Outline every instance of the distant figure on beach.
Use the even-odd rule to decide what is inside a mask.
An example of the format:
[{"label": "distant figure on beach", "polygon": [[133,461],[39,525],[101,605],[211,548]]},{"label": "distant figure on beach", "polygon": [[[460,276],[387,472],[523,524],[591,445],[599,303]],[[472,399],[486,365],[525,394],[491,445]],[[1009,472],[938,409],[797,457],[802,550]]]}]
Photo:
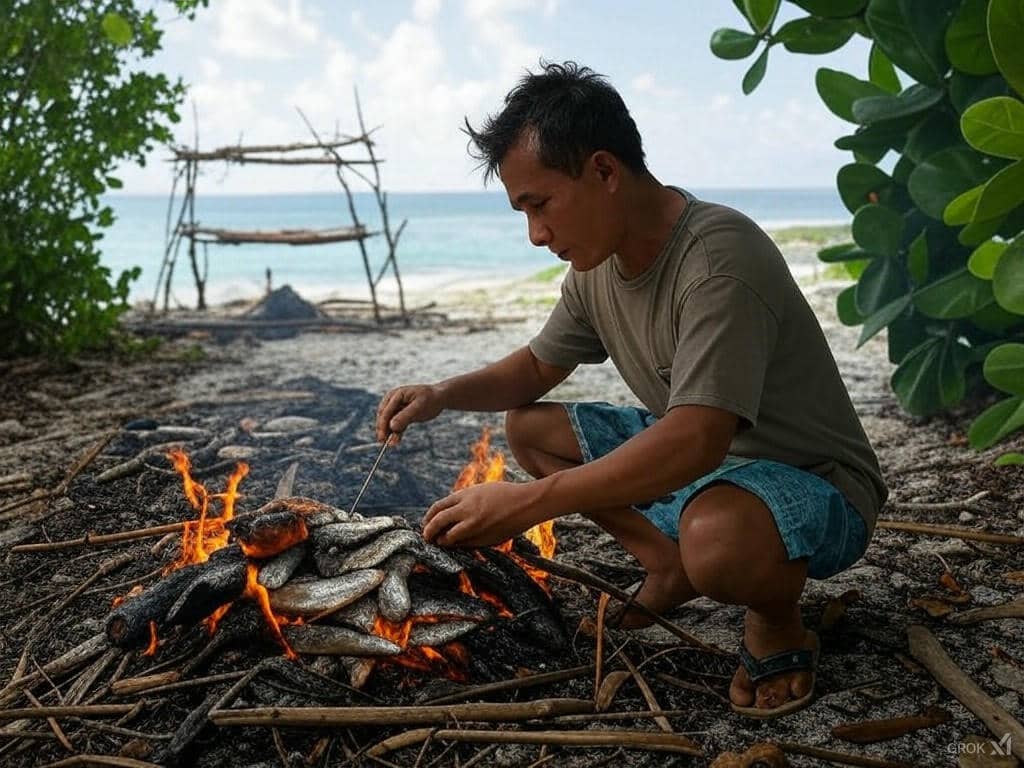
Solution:
[{"label": "distant figure on beach", "polygon": [[[507,440],[518,463],[536,479],[526,483],[488,483],[460,490],[433,504],[424,517],[424,538],[449,547],[486,546],[516,536],[539,522],[578,512],[595,521],[636,557],[647,573],[635,600],[660,613],[700,596],[747,607],[738,669],[729,688],[733,709],[751,717],[775,717],[812,701],[819,638],[802,623],[799,601],[808,577],[822,580],[851,566],[863,555],[887,492],[876,457],[856,414],[822,330],[773,241],[745,215],[660,182],[647,168],[639,132],[619,94],[603,77],[570,61],[526,75],[507,95],[503,108],[478,130],[466,122],[472,153],[504,186],[513,209],[525,213],[529,240],[570,264],[558,303],[544,326],[527,345],[491,365],[438,383],[397,387],[381,399],[376,426],[380,441],[449,410],[506,411]],[[646,409],[591,402],[538,402],[579,365],[609,359]],[[622,628],[635,628],[650,622],[639,610],[622,607],[615,618]]]}]

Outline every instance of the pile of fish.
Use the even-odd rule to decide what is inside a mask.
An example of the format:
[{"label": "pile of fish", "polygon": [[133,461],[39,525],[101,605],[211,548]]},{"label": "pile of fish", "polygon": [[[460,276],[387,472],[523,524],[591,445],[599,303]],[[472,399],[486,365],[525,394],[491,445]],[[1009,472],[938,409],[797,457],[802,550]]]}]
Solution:
[{"label": "pile of fish", "polygon": [[147,642],[153,621],[160,630],[173,625],[190,626],[250,591],[247,584],[252,566],[257,569],[256,581],[267,590],[273,614],[303,621],[283,626],[283,636],[296,653],[356,657],[394,656],[417,646],[441,647],[495,620],[495,610],[488,602],[458,590],[459,575],[466,570],[514,613],[526,612],[526,627],[543,646],[563,647],[566,642],[563,625],[545,592],[507,556],[493,550],[473,553],[447,551],[428,543],[401,517],[386,516],[364,517],[303,497],[279,498],[229,522],[230,544],[212,553],[208,560],[172,571],[153,586],[113,609],[107,620],[107,635],[113,643],[126,648]]}]

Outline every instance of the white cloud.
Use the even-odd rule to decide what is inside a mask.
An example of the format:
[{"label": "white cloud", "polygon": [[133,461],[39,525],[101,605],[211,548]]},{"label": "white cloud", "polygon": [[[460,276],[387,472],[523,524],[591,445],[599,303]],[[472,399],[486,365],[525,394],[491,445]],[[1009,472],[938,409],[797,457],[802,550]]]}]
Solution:
[{"label": "white cloud", "polygon": [[216,44],[218,50],[244,59],[275,60],[294,58],[307,46],[316,43],[319,36],[318,25],[304,10],[300,0],[288,0],[287,8],[282,7],[282,3],[274,0],[222,0],[215,5],[215,17],[218,30]]},{"label": "white cloud", "polygon": [[441,0],[415,0],[414,4],[413,13],[414,17],[419,21],[429,21],[437,16],[441,7]]}]

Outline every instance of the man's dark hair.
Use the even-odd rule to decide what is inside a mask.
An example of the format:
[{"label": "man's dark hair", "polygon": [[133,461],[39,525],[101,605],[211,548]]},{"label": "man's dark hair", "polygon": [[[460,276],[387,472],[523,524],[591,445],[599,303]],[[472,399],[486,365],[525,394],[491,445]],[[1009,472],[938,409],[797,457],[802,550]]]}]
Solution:
[{"label": "man's dark hair", "polygon": [[486,119],[481,130],[476,131],[466,118],[464,131],[470,136],[468,153],[480,162],[485,182],[498,174],[498,165],[526,129],[536,131],[539,159],[545,166],[565,173],[575,178],[581,174],[585,160],[596,150],[609,151],[634,172],[642,175],[647,173],[641,139],[635,123],[619,94],[602,75],[569,60],[561,64],[542,62],[540,73],[527,73],[505,98],[505,105],[501,112]]}]

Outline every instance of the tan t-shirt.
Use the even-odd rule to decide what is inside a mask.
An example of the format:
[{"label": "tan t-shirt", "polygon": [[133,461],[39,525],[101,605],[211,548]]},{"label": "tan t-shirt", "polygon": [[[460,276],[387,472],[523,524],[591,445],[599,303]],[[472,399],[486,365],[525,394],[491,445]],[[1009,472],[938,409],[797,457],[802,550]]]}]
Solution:
[{"label": "tan t-shirt", "polygon": [[660,417],[673,407],[685,404],[714,406],[734,413],[742,420],[728,452],[733,455],[776,460],[811,471],[832,482],[864,517],[870,535],[887,491],[876,458],[853,407],[819,323],[774,243],[753,221],[729,207],[697,200],[687,193],[688,204],[655,262],[640,276],[628,280],[621,276],[615,255],[588,272],[568,271],[562,287],[562,296],[542,330],[529,344],[534,355],[545,363],[568,370],[582,363],[601,363],[609,356],[631,390],[654,415]]}]

